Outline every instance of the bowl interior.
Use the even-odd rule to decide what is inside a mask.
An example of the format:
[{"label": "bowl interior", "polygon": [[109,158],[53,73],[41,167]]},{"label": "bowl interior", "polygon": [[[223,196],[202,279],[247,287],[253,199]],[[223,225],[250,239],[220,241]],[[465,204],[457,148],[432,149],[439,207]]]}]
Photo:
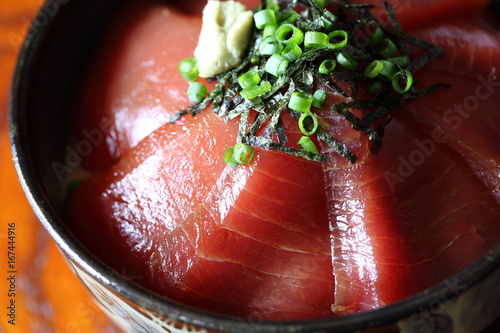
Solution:
[{"label": "bowl interior", "polygon": [[[25,191],[38,217],[62,250],[71,260],[104,285],[132,301],[160,314],[177,313],[188,323],[196,323],[208,328],[233,332],[241,332],[248,328],[248,323],[239,319],[222,316],[190,308],[155,295],[125,279],[102,263],[90,253],[73,236],[64,225],[64,202],[61,187],[61,175],[68,171],[64,166],[71,168],[77,167],[77,161],[68,160],[67,144],[69,135],[68,124],[74,98],[83,79],[89,57],[99,41],[102,32],[119,7],[128,2],[123,0],[86,1],[49,0],[34,21],[20,55],[13,83],[10,110],[10,127],[14,159]],[[371,312],[336,318],[294,322],[258,322],[254,327],[257,332],[286,332],[335,330],[341,332],[363,329],[405,318],[439,298],[439,294],[447,286],[443,283],[404,301]],[[454,277],[461,285],[472,286],[500,265],[500,246],[486,256],[464,270]]]}]

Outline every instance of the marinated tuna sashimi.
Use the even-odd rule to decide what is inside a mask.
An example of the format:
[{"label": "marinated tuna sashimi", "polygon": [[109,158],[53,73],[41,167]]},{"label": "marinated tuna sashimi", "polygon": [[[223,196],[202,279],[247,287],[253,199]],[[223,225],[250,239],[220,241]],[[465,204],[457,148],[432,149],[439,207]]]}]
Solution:
[{"label": "marinated tuna sashimi", "polygon": [[485,23],[477,16],[466,20],[451,20],[422,29],[417,33],[443,46],[452,60],[438,60],[420,74],[421,81],[429,83],[436,81],[453,83],[450,88],[408,103],[400,111],[387,132],[382,151],[377,155],[366,154],[367,158],[350,168],[331,167],[325,170],[330,197],[329,210],[335,217],[332,224],[333,254],[336,281],[335,308],[340,314],[372,309],[409,296],[458,271],[490,248],[500,238],[500,231],[497,225],[500,213],[499,198],[500,144],[500,114],[497,109],[500,102],[500,94],[495,91],[500,84],[496,78],[496,67],[500,62],[500,34],[477,25]]},{"label": "marinated tuna sashimi", "polygon": [[[497,76],[500,64],[500,32],[485,20],[481,11],[488,2],[440,1],[429,4],[413,1],[394,3],[394,8],[411,34],[444,48],[446,57],[433,60],[414,75],[419,87],[428,87],[437,82],[451,85],[430,95],[405,102],[385,129],[382,148],[375,154],[367,137],[327,107],[317,110],[320,124],[358,156],[353,164],[319,140],[313,142],[330,161],[316,162],[270,149],[257,148],[252,163],[231,167],[222,160],[227,148],[237,142],[240,128],[209,110],[168,123],[175,112],[190,103],[185,96],[187,85],[176,71],[178,61],[192,54],[201,24],[200,17],[184,7],[145,4],[129,7],[126,32],[119,40],[124,56],[114,52],[103,58],[114,64],[98,75],[91,74],[76,116],[77,132],[98,126],[105,119],[112,124],[104,142],[84,162],[91,174],[71,197],[70,227],[89,249],[121,274],[159,294],[194,307],[225,314],[263,319],[300,319],[326,317],[370,310],[401,300],[442,281],[474,261],[500,240],[500,144],[499,82]],[[301,131],[292,113],[281,114],[280,127],[287,131],[288,146],[296,150]],[[182,26],[196,37],[180,41],[167,32]],[[326,105],[349,100],[347,96],[331,92]],[[257,112],[251,112],[250,123],[257,122]],[[476,12],[466,18],[457,15],[468,11]],[[373,14],[384,17],[383,10],[375,9]],[[148,37],[148,30],[162,32]]]}]

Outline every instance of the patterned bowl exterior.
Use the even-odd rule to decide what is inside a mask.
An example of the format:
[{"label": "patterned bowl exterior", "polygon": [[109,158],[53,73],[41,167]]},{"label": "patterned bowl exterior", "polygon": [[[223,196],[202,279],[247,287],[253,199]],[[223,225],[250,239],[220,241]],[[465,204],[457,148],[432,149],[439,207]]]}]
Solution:
[{"label": "patterned bowl exterior", "polygon": [[264,322],[257,320],[226,317],[193,309],[153,294],[133,284],[106,266],[85,249],[66,228],[59,212],[64,211],[59,183],[50,166],[52,161],[60,160],[68,136],[63,129],[71,103],[72,95],[77,88],[88,57],[108,19],[126,0],[49,0],[43,7],[30,28],[16,67],[10,104],[10,127],[13,156],[21,182],[29,200],[41,222],[56,242],[77,274],[109,316],[125,329],[131,332],[233,332],[237,333],[296,332],[363,332],[367,333],[384,332],[478,332],[484,328],[500,314],[500,245],[480,260],[441,284],[403,301],[374,311],[331,319],[291,322]]},{"label": "patterned bowl exterior", "polygon": [[[448,280],[433,293],[436,297],[416,308],[411,315],[387,324],[362,330],[344,331],[345,332],[386,333],[396,332],[413,333],[468,333],[479,332],[490,324],[494,319],[500,315],[500,269],[499,267],[479,283],[470,288],[460,282],[458,276]],[[167,316],[161,315],[125,298],[94,278],[69,258],[69,263],[77,275],[91,292],[103,310],[125,331],[141,333],[154,332],[179,333],[188,332],[213,333],[223,332],[216,330],[210,330],[181,321],[178,316]],[[238,332],[256,333],[261,331],[260,323],[248,321]],[[338,332],[340,331],[327,329],[320,332]],[[240,323],[245,321],[240,319]]]}]

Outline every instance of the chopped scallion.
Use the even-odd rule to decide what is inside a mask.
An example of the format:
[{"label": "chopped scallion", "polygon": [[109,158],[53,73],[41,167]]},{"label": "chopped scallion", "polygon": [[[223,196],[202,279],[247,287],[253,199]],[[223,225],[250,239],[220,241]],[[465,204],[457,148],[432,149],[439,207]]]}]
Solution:
[{"label": "chopped scallion", "polygon": [[272,87],[269,81],[262,81],[260,85],[256,85],[242,90],[239,94],[244,98],[249,100],[253,100],[257,97],[268,92],[271,88]]},{"label": "chopped scallion", "polygon": [[284,74],[287,68],[288,68],[289,62],[285,57],[278,54],[273,54],[267,61],[265,65],[265,70],[269,73],[277,77],[278,77]]},{"label": "chopped scallion", "polygon": [[413,83],[413,77],[411,73],[411,72],[406,69],[404,70],[399,72],[394,75],[392,79],[392,85],[395,91],[399,93],[403,93],[409,90],[411,87]]},{"label": "chopped scallion", "polygon": [[300,57],[303,52],[301,48],[295,43],[290,43],[285,46],[285,47],[282,52],[281,55],[285,58],[290,62],[292,62],[296,60]]},{"label": "chopped scallion", "polygon": [[324,11],[323,10],[325,6],[325,0],[314,0],[315,5],[317,6],[320,11]]},{"label": "chopped scallion", "polygon": [[262,36],[264,39],[270,36],[275,36],[275,33],[277,29],[277,25],[275,24],[266,24],[264,28],[263,29],[263,34]]},{"label": "chopped scallion", "polygon": [[277,0],[267,0],[266,4],[266,8],[269,9],[270,9],[277,13],[279,10],[280,12],[280,7],[276,1]]},{"label": "chopped scallion", "polygon": [[310,138],[307,136],[303,136],[299,139],[298,144],[302,149],[317,154],[319,154],[319,152],[317,148]]},{"label": "chopped scallion", "polygon": [[324,33],[315,31],[307,31],[304,36],[304,46],[310,48],[323,48],[327,47],[328,41],[328,35]]},{"label": "chopped scallion", "polygon": [[289,101],[288,106],[289,108],[298,112],[309,112],[313,101],[313,96],[309,94],[302,92],[293,92]]},{"label": "chopped scallion", "polygon": [[383,86],[381,81],[376,81],[372,83],[367,89],[370,94],[375,94],[379,92],[382,88]]},{"label": "chopped scallion", "polygon": [[291,24],[284,24],[280,26],[279,26],[277,30],[276,31],[276,37],[279,42],[284,44],[295,43],[299,45],[303,42],[304,38],[304,33],[300,29],[296,27]]},{"label": "chopped scallion", "polygon": [[377,46],[380,42],[381,41],[383,36],[383,32],[381,28],[380,27],[376,27],[374,31],[372,33],[370,37],[370,45],[373,47]]},{"label": "chopped scallion", "polygon": [[234,159],[234,147],[228,147],[225,151],[223,159],[225,163],[232,167],[236,167],[240,164]]},{"label": "chopped scallion", "polygon": [[199,77],[199,72],[197,62],[198,61],[194,58],[186,58],[182,60],[181,60],[178,65],[178,69],[181,75],[185,80],[190,81],[196,81]]},{"label": "chopped scallion", "polygon": [[364,73],[365,76],[372,79],[378,76],[379,72],[380,73],[384,66],[383,62],[379,60],[375,60],[369,64],[366,69]]},{"label": "chopped scallion", "polygon": [[304,112],[299,119],[298,123],[300,129],[303,134],[308,136],[314,134],[318,128],[319,124],[316,115],[309,111],[308,112]]},{"label": "chopped scallion", "polygon": [[347,52],[343,51],[337,55],[337,62],[342,66],[350,71],[352,71],[356,69],[359,63]]},{"label": "chopped scallion", "polygon": [[[328,35],[328,48],[336,50],[336,49],[340,49],[346,46],[348,42],[348,33],[344,30],[337,30],[330,32]],[[332,40],[336,40],[337,38],[341,38],[341,40],[335,43],[332,43]]]},{"label": "chopped scallion", "polygon": [[279,22],[280,24],[284,24],[289,23],[289,24],[293,23],[297,20],[298,16],[297,12],[296,12],[292,10],[288,10],[281,13],[280,12],[279,18]]},{"label": "chopped scallion", "polygon": [[204,100],[207,95],[208,89],[206,85],[202,83],[198,82],[190,82],[187,93],[188,98],[191,103],[198,103]]},{"label": "chopped scallion", "polygon": [[397,48],[393,41],[387,38],[380,40],[379,47],[380,47],[379,54],[384,57],[387,58],[391,57],[396,54],[397,50]]},{"label": "chopped scallion", "polygon": [[327,94],[327,92],[323,90],[319,89],[315,91],[313,95],[313,99],[312,106],[316,107],[317,108],[323,108],[324,105],[326,100]]},{"label": "chopped scallion", "polygon": [[383,66],[378,75],[379,78],[384,80],[387,81],[392,81],[393,76],[397,73],[398,69],[395,64],[389,61],[385,60],[381,60]]},{"label": "chopped scallion", "polygon": [[334,25],[334,24],[337,20],[337,18],[333,13],[329,11],[325,11],[323,15],[322,17],[321,15],[321,20],[323,24],[323,25],[327,31],[332,29]]},{"label": "chopped scallion", "polygon": [[325,59],[320,65],[318,69],[318,72],[321,74],[328,74],[332,72],[335,68],[337,63],[336,62],[335,60],[331,59]]},{"label": "chopped scallion", "polygon": [[254,18],[255,26],[260,30],[264,29],[265,26],[269,24],[277,24],[275,11],[271,9],[264,9],[259,11],[254,14]]},{"label": "chopped scallion", "polygon": [[259,46],[259,51],[260,55],[266,56],[270,56],[274,54],[278,54],[282,52],[283,47],[274,36],[269,36],[263,40]]},{"label": "chopped scallion", "polygon": [[388,58],[387,60],[397,65],[402,66],[407,66],[409,62],[408,56],[399,56],[401,57],[396,57]]},{"label": "chopped scallion", "polygon": [[255,150],[254,148],[243,143],[239,143],[234,146],[234,150],[233,157],[235,161],[239,164],[247,164],[251,162],[252,161],[255,154]]},{"label": "chopped scallion", "polygon": [[249,71],[244,74],[238,77],[238,82],[243,90],[254,86],[260,83],[261,79],[259,75],[256,71]]}]

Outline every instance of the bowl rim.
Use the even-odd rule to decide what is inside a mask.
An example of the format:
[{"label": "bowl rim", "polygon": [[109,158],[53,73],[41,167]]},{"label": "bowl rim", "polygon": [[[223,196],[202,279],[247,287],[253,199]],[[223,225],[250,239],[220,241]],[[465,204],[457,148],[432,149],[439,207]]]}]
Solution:
[{"label": "bowl rim", "polygon": [[[66,256],[91,277],[125,299],[159,315],[177,320],[189,325],[198,326],[206,329],[228,332],[241,332],[251,328],[257,332],[309,332],[331,330],[338,332],[348,332],[363,329],[375,328],[379,326],[394,323],[427,310],[437,300],[441,302],[443,290],[450,287],[450,280],[468,288],[455,293],[457,297],[500,267],[500,244],[491,249],[488,253],[446,280],[413,296],[377,309],[360,313],[335,317],[305,320],[283,321],[242,319],[190,307],[151,292],[127,279],[111,269],[79,243],[68,229],[52,205],[37,174],[30,153],[25,118],[29,115],[24,102],[27,97],[25,91],[26,83],[36,60],[34,56],[47,32],[49,24],[42,26],[32,24],[20,51],[14,73],[9,101],[9,131],[12,155],[16,170],[22,187],[36,215],[53,240]],[[67,0],[47,0],[35,17],[34,22],[47,8],[71,2]],[[49,18],[52,22],[65,13],[66,8],[61,7],[56,15]]]}]

